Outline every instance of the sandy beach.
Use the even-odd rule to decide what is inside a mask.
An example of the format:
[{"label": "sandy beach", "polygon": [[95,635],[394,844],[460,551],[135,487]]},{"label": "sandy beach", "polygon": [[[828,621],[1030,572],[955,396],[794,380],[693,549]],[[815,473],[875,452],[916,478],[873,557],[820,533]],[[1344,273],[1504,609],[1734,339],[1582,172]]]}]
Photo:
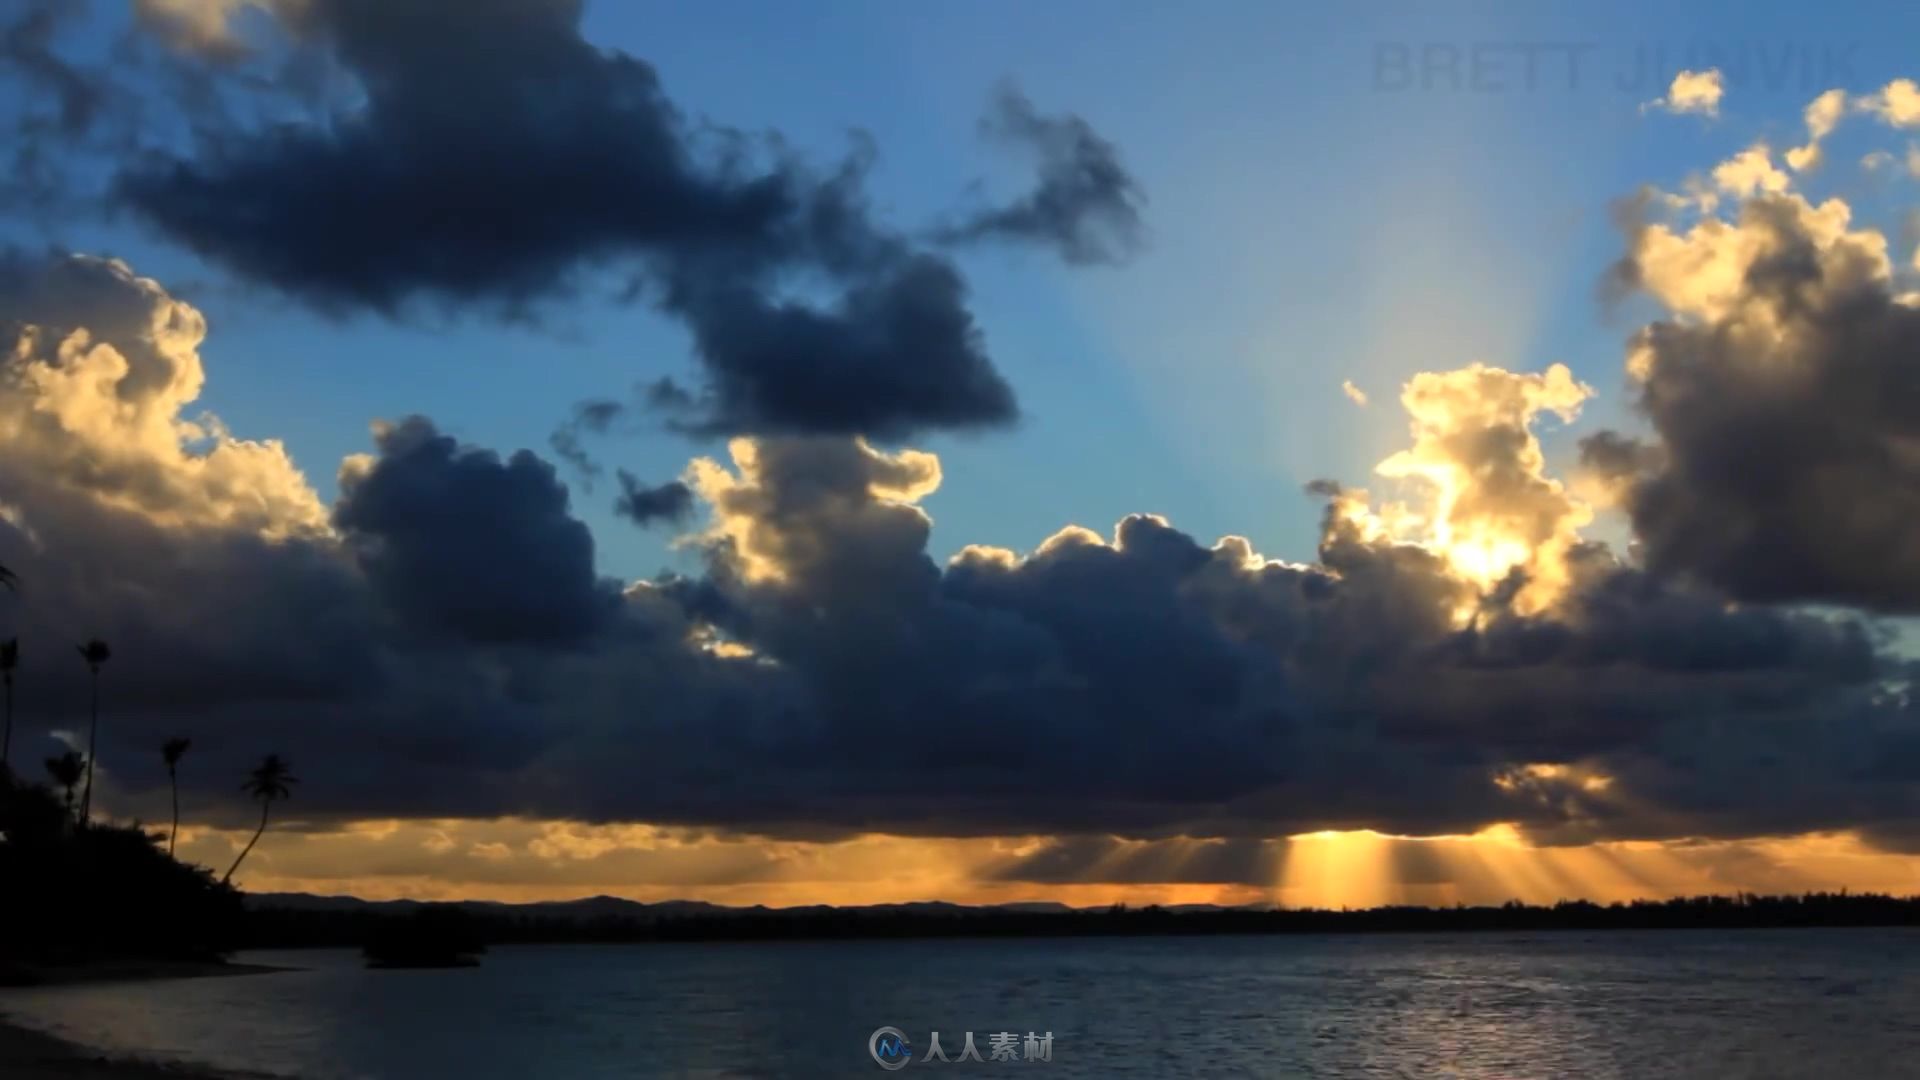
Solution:
[{"label": "sandy beach", "polygon": [[[237,1080],[236,1075],[193,1067],[103,1056],[84,1047],[12,1023],[7,1016],[7,991],[0,987],[0,1077],[15,1080]],[[227,977],[276,973],[293,969],[255,965],[221,964],[171,964],[141,963],[36,970],[31,973],[33,986],[182,978]]]}]

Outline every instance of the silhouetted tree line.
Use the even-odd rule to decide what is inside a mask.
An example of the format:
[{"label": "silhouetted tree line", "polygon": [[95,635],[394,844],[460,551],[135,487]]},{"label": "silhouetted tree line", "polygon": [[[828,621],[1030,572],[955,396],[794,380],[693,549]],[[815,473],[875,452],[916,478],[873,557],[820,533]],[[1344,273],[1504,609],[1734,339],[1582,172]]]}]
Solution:
[{"label": "silhouetted tree line", "polygon": [[233,948],[243,917],[239,892],[217,880],[209,870],[180,863],[164,851],[167,833],[101,823],[82,825],[74,816],[71,801],[45,787],[25,784],[0,768],[0,958],[0,982],[15,976],[22,967],[123,959],[214,960]]},{"label": "silhouetted tree line", "polygon": [[649,918],[608,916],[582,919],[426,904],[405,915],[373,909],[327,910],[266,909],[249,912],[246,937],[249,947],[359,946],[438,906],[464,912],[463,931],[489,944],[785,940],[874,938],[1087,936],[1826,927],[1920,926],[1920,899],[1840,892],[1785,896],[1716,896],[1606,904],[1571,900],[1544,907],[1513,902],[1498,906],[1389,907],[1361,910],[1262,910],[1172,911],[1156,907],[1050,912],[961,909],[932,914],[923,910],[818,909],[790,912],[762,910]]}]

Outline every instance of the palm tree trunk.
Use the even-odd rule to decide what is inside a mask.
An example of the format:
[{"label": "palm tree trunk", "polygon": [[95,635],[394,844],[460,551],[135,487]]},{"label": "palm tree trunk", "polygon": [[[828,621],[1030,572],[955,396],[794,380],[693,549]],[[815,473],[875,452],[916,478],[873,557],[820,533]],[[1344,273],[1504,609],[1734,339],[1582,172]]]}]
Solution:
[{"label": "palm tree trunk", "polygon": [[170,784],[172,791],[172,826],[169,837],[169,857],[173,857],[177,838],[179,812],[178,801],[177,770],[169,765]]},{"label": "palm tree trunk", "polygon": [[10,745],[13,722],[13,674],[9,670],[4,678],[5,694],[5,719],[4,736],[0,736],[0,772],[4,772],[8,766],[10,758]]},{"label": "palm tree trunk", "polygon": [[98,708],[98,667],[92,669],[91,686],[91,716],[86,778],[84,792],[81,803],[81,820],[83,824],[90,824],[91,795],[93,787],[94,764],[97,744]]},{"label": "palm tree trunk", "polygon": [[241,864],[257,843],[267,826],[271,800],[263,800],[261,822],[255,834],[246,847],[238,856],[223,878],[223,884],[228,883]]}]

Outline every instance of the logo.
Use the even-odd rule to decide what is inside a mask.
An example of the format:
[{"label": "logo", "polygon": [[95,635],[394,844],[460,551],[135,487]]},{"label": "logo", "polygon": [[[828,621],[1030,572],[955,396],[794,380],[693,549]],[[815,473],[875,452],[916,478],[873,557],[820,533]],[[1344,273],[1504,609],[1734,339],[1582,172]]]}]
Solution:
[{"label": "logo", "polygon": [[912,1051],[904,1032],[891,1026],[883,1026],[873,1032],[869,1040],[869,1050],[875,1061],[883,1068],[891,1071],[905,1067],[912,1059]]}]

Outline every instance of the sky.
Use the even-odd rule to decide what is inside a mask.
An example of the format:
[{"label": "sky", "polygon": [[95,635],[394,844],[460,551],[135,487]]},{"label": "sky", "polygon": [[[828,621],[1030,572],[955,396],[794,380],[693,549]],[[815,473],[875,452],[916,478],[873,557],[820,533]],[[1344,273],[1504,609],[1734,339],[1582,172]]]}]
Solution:
[{"label": "sky", "polygon": [[235,776],[266,751],[291,757],[303,781],[242,875],[249,889],[529,899],[597,893],[775,903],[1059,898],[1344,904],[1846,887],[1920,892],[1920,720],[1909,703],[1911,617],[1920,607],[1920,315],[1913,314],[1920,97],[1896,48],[1920,16],[1893,6],[1842,7],[1817,20],[1742,4],[1546,10],[1518,5],[712,4],[322,0],[3,0],[0,111],[12,149],[0,195],[0,333],[14,342],[0,394],[0,560],[22,580],[0,617],[23,644],[17,770],[79,740],[87,683],[66,642],[106,637],[99,803],[123,818],[166,816],[159,742],[184,734],[182,854],[218,866],[251,835]]}]

